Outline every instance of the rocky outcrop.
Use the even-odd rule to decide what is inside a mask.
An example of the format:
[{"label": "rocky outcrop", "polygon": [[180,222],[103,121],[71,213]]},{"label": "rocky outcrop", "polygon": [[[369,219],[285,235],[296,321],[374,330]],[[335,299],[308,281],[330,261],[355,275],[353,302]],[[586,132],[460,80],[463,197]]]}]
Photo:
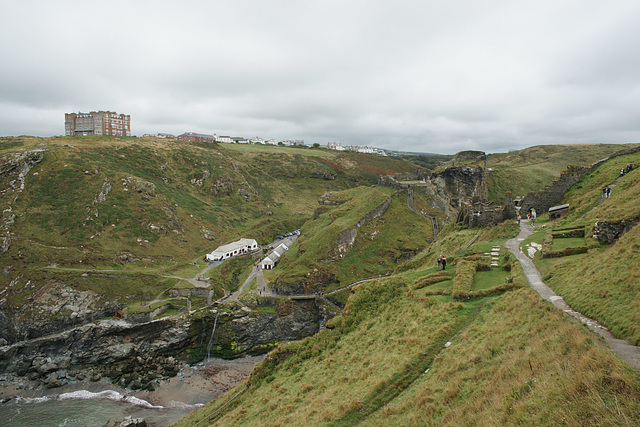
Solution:
[{"label": "rocky outcrop", "polygon": [[340,198],[333,192],[329,192],[324,194],[318,199],[318,204],[324,206],[336,206],[340,205],[344,203],[344,200]]},{"label": "rocky outcrop", "polygon": [[31,168],[43,160],[44,156],[44,150],[34,150],[21,153],[12,153],[5,156],[0,159],[0,179],[16,177],[8,183],[14,190],[23,191],[25,187],[25,179],[27,174]]},{"label": "rocky outcrop", "polygon": [[335,180],[337,174],[330,172],[317,171],[312,174],[312,177],[324,179],[322,180]]},{"label": "rocky outcrop", "polygon": [[211,174],[208,170],[204,169],[202,173],[198,173],[194,174],[192,179],[190,180],[191,184],[195,185],[199,187],[202,187],[205,181],[209,178]]},{"label": "rocky outcrop", "polygon": [[635,226],[640,219],[636,218],[634,219],[626,219],[616,222],[596,222],[593,231],[593,237],[598,240],[603,241],[610,244],[616,241]]},{"label": "rocky outcrop", "polygon": [[106,197],[110,192],[112,188],[109,182],[108,178],[104,177],[104,182],[101,188],[101,192],[95,197],[93,204],[102,203],[106,201]]},{"label": "rocky outcrop", "polygon": [[125,188],[130,189],[142,195],[143,200],[149,200],[150,197],[156,197],[156,187],[154,183],[147,181],[140,179],[142,178],[131,176],[124,179],[122,179],[122,183]]},{"label": "rocky outcrop", "polygon": [[486,157],[485,153],[480,151],[465,151],[457,153],[454,157],[443,169],[436,171],[429,177],[424,177],[423,182],[419,184],[401,184],[396,176],[380,177],[379,184],[401,189],[411,187],[425,196],[434,209],[443,210],[445,223],[456,221],[460,216],[460,211],[466,208],[476,200],[486,201],[488,196]]},{"label": "rocky outcrop", "polygon": [[240,183],[240,185],[244,188],[239,188],[236,193],[238,195],[244,198],[245,201],[250,201],[254,199],[258,194],[258,192],[249,184],[245,182]]},{"label": "rocky outcrop", "polygon": [[215,181],[211,187],[211,191],[215,196],[226,195],[230,194],[233,190],[234,186],[233,185],[233,180],[229,177],[225,176]]},{"label": "rocky outcrop", "polygon": [[17,332],[16,328],[15,323],[11,317],[5,313],[8,311],[4,300],[0,302],[0,347],[16,341],[17,339]]},{"label": "rocky outcrop", "polygon": [[215,236],[214,231],[207,228],[203,226],[202,228],[201,226],[201,236],[207,240],[215,240]]},{"label": "rocky outcrop", "polygon": [[[59,331],[75,327],[82,324],[114,315],[115,311],[121,309],[120,304],[100,301],[100,297],[93,291],[79,291],[60,281],[50,280],[30,296],[22,306],[13,309],[9,312],[8,304],[0,304],[0,312],[4,313],[0,318],[0,330],[8,333],[3,337],[9,345],[21,340],[35,339]],[[0,297],[4,297],[10,291],[11,286],[1,292]],[[7,319],[3,323],[2,316]],[[23,286],[29,286],[28,282]]]},{"label": "rocky outcrop", "polygon": [[124,419],[124,420],[119,422],[115,421],[109,421],[105,427],[147,427],[148,425],[143,418],[133,418],[129,416]]},{"label": "rocky outcrop", "polygon": [[2,211],[0,215],[0,255],[6,252],[10,246],[12,235],[11,231],[16,217],[13,212],[13,206],[18,196],[25,188],[27,174],[33,167],[44,159],[44,150],[34,150],[21,153],[13,153],[3,156],[0,160],[0,208]]},{"label": "rocky outcrop", "polygon": [[452,160],[446,164],[443,170],[434,172],[426,183],[428,187],[432,187],[432,192],[435,197],[446,201],[447,205],[455,209],[458,209],[470,203],[474,197],[483,200],[487,200],[488,195],[486,157],[485,153],[480,151],[463,151],[456,154]]},{"label": "rocky outcrop", "polygon": [[[267,314],[246,309],[240,309],[232,313],[220,315],[211,354],[226,357],[233,357],[244,354],[257,354],[267,351],[273,344],[284,341],[298,340],[315,334],[326,327],[327,321],[332,318],[335,314],[316,302],[315,298],[301,300],[275,299],[266,299],[261,302],[275,308],[275,313]],[[209,338],[206,333],[205,337]]]},{"label": "rocky outcrop", "polygon": [[305,279],[289,283],[276,282],[276,287],[280,294],[289,295],[298,295],[311,294],[337,283],[335,275],[330,269],[324,268],[315,268],[311,271],[307,273]]},{"label": "rocky outcrop", "polygon": [[51,374],[56,374],[57,379],[61,377],[61,371],[70,371],[110,365],[133,360],[139,357],[160,356],[176,352],[184,347],[190,337],[188,321],[184,319],[166,318],[160,320],[139,324],[132,324],[122,320],[102,320],[98,322],[86,324],[57,333],[0,347],[0,372],[25,375],[32,380],[51,381]]}]

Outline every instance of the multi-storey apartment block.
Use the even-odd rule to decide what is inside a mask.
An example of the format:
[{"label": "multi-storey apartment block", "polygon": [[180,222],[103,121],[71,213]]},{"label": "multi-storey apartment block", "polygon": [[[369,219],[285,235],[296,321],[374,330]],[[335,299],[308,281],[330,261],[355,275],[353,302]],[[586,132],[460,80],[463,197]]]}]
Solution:
[{"label": "multi-storey apartment block", "polygon": [[120,114],[108,111],[97,111],[99,112],[81,113],[65,113],[65,136],[90,135],[131,136],[130,115]]}]

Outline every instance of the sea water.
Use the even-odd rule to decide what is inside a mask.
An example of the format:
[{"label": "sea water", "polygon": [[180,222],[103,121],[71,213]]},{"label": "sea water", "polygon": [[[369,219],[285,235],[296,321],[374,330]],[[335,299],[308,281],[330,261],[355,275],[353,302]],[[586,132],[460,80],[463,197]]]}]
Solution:
[{"label": "sea water", "polygon": [[33,398],[17,398],[0,406],[0,425],[20,427],[29,426],[62,426],[103,427],[110,421],[121,421],[129,416],[133,418],[144,418],[149,426],[166,426],[178,420],[203,405],[190,405],[174,402],[168,407],[154,405],[144,400],[131,396],[124,395],[114,390],[107,390],[95,393],[85,390],[80,390],[63,394]]},{"label": "sea water", "polygon": [[[17,396],[0,406],[0,426],[38,427],[63,426],[103,427],[110,421],[122,421],[126,418],[144,418],[150,427],[161,427],[168,426],[232,387],[245,379],[257,363],[263,359],[263,355],[230,360],[212,359],[194,366],[185,366],[176,377],[161,383],[159,390],[151,398],[149,393],[123,389],[104,381],[66,386],[56,394],[55,390],[22,388],[14,389]],[[0,388],[19,385],[4,378],[0,378]],[[0,395],[11,396],[7,388]],[[69,391],[69,387],[77,388]]]}]

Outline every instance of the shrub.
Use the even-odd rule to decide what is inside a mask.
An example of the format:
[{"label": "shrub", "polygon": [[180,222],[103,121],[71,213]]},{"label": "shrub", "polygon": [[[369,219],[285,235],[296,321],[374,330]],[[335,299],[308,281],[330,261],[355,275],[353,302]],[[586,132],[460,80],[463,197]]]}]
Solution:
[{"label": "shrub", "polygon": [[462,259],[457,265],[455,278],[453,280],[452,298],[455,300],[467,299],[467,296],[472,288],[476,272],[477,262],[469,259]]},{"label": "shrub", "polygon": [[424,276],[416,280],[414,288],[416,289],[420,289],[424,287],[444,281],[451,279],[449,273],[443,271],[441,272],[435,273]]},{"label": "shrub", "polygon": [[586,253],[588,249],[587,245],[582,247],[569,247],[561,250],[553,251],[552,250],[546,251],[543,250],[542,254],[542,258],[552,258],[568,256],[577,254]]}]

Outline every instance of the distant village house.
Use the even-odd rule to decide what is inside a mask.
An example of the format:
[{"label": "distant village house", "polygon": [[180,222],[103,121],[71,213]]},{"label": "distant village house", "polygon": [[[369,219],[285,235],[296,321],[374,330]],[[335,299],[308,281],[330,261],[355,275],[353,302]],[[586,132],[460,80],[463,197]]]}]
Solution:
[{"label": "distant village house", "polygon": [[211,143],[216,142],[216,135],[203,134],[191,132],[186,132],[176,137],[177,140],[185,141],[198,142],[209,142]]},{"label": "distant village house", "polygon": [[261,261],[260,265],[263,270],[268,270],[273,269],[278,262],[280,258],[285,251],[289,249],[286,244],[283,243],[278,246],[266,257]]}]

